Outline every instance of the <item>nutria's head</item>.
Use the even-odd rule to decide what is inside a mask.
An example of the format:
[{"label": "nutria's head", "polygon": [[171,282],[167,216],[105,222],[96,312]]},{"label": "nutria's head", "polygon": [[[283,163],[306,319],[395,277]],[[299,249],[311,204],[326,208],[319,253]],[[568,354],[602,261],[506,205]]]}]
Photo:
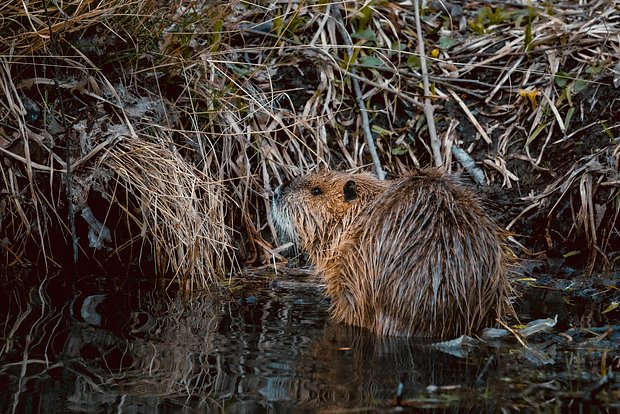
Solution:
[{"label": "nutria's head", "polygon": [[387,188],[387,184],[368,174],[351,174],[342,172],[326,171],[320,171],[305,176],[299,177],[275,189],[272,205],[272,217],[278,233],[283,240],[293,242],[308,253],[314,259],[333,244],[343,231],[348,227],[360,210],[379,194]]}]

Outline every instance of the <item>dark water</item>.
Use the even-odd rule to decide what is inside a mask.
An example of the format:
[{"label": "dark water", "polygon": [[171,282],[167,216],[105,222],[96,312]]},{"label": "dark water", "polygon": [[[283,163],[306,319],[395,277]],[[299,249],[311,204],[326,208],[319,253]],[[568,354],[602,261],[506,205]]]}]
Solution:
[{"label": "dark water", "polygon": [[317,289],[298,281],[273,284],[275,276],[252,279],[187,297],[140,275],[57,275],[45,277],[33,275],[2,276],[4,289],[0,294],[0,410],[7,413],[106,412],[143,413],[229,412],[233,413],[342,412],[398,412],[397,396],[400,388],[405,411],[444,412],[583,412],[615,412],[619,411],[620,383],[617,376],[598,386],[613,368],[620,372],[619,332],[612,330],[605,338],[592,342],[597,333],[573,331],[572,345],[564,337],[545,333],[531,347],[550,359],[544,363],[528,355],[517,341],[442,351],[431,345],[404,339],[379,339],[358,330],[328,322],[328,302]]}]

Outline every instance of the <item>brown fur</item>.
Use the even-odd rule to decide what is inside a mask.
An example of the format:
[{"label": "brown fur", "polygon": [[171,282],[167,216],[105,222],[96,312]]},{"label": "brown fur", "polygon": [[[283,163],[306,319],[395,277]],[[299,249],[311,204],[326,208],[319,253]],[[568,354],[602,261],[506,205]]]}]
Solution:
[{"label": "brown fur", "polygon": [[436,170],[427,169],[395,181],[380,181],[370,175],[323,171],[298,178],[275,192],[272,215],[280,235],[291,240],[308,253],[326,284],[326,291],[332,300],[331,314],[336,321],[367,328],[379,335],[442,337],[471,333],[512,311],[509,298],[512,291],[507,275],[507,262],[501,232],[470,192],[450,177]]}]

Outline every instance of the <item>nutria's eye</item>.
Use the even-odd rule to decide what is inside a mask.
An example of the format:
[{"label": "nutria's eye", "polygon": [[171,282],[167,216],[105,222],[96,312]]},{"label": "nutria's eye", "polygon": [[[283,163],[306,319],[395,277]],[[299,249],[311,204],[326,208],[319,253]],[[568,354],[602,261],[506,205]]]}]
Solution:
[{"label": "nutria's eye", "polygon": [[350,201],[354,200],[357,196],[357,186],[355,181],[351,180],[350,180],[345,183],[345,184],[343,188],[343,194],[344,198],[346,201]]},{"label": "nutria's eye", "polygon": [[315,196],[317,196],[323,194],[323,192],[320,187],[315,187],[311,189],[311,194]]}]

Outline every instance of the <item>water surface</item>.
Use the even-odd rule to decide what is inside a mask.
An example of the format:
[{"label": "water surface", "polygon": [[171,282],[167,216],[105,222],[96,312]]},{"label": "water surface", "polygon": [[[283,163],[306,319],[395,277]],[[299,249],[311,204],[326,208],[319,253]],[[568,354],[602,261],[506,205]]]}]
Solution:
[{"label": "water surface", "polygon": [[[419,341],[394,338],[380,340],[364,331],[328,322],[328,302],[314,283],[305,283],[303,279],[285,280],[278,276],[249,277],[209,291],[185,295],[165,286],[166,282],[136,273],[119,275],[59,274],[49,276],[30,274],[4,277],[5,290],[0,293],[2,338],[0,353],[0,410],[9,413],[98,412],[157,413],[214,412],[250,413],[279,412],[388,412],[400,409],[433,412],[560,411],[569,406],[584,412],[611,412],[619,408],[620,383],[616,377],[601,386],[596,385],[613,369],[620,371],[619,334],[617,326],[601,340],[601,332],[574,330],[570,341],[557,332],[546,333],[533,340],[532,349],[543,354],[541,361],[527,354],[521,344],[511,339],[470,347],[443,349]],[[529,319],[546,316],[536,314],[539,306],[522,307]],[[559,327],[569,333],[570,326]]]}]

